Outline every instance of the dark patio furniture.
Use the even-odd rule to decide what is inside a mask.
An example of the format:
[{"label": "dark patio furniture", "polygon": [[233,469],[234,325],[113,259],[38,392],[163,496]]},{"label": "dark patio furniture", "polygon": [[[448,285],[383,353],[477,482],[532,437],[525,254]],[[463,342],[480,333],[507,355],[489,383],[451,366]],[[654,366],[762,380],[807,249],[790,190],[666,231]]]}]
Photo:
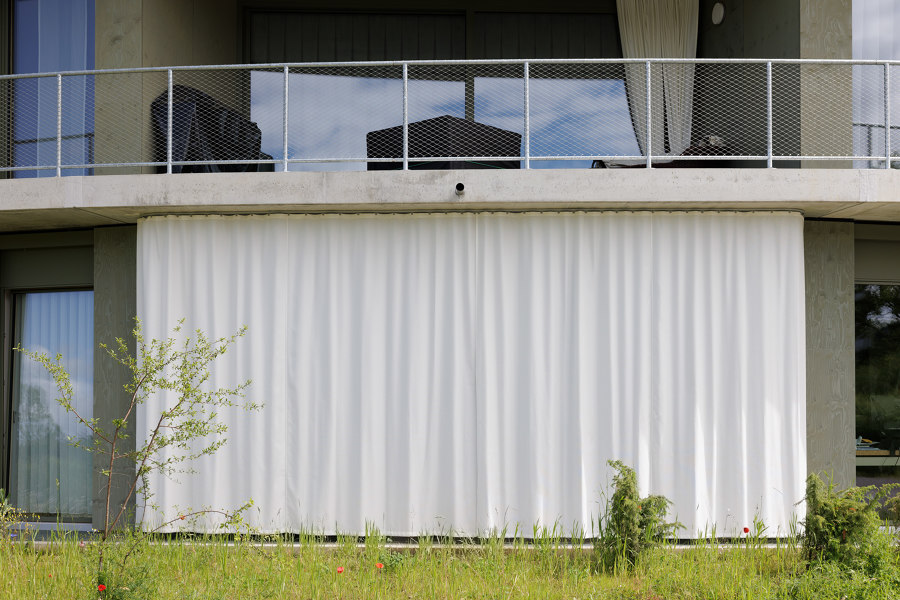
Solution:
[{"label": "dark patio furniture", "polygon": [[[257,124],[203,92],[187,86],[175,85],[173,89],[172,116],[172,161],[198,161],[255,160],[272,159],[270,155],[261,152],[261,131]],[[154,140],[154,162],[165,162],[167,158],[168,95],[165,91],[151,103],[151,117]],[[272,164],[236,163],[224,164],[172,165],[172,173],[246,172],[275,170]],[[159,167],[158,171],[165,173],[166,167]]]},{"label": "dark patio furniture", "polygon": [[[409,123],[408,141],[409,145],[409,170],[443,169],[480,169],[487,168],[520,169],[520,160],[454,160],[427,162],[414,160],[423,157],[485,157],[520,156],[522,134],[448,115]],[[396,126],[367,133],[367,158],[390,158],[401,159],[396,162],[368,162],[367,170],[396,170],[402,168],[403,126]]]}]

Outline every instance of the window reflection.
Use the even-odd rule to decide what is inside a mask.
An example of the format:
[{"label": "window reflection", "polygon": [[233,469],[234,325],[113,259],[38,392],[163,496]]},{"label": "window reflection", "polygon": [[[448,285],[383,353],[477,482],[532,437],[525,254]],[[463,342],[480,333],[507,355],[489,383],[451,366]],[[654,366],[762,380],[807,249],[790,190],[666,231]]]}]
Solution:
[{"label": "window reflection", "polygon": [[856,457],[858,486],[900,481],[900,285],[885,285],[863,284],[855,287],[856,331],[856,432],[857,438]]},{"label": "window reflection", "polygon": [[[401,125],[403,121],[403,88],[400,67],[362,67],[350,76],[349,70],[301,68],[289,75],[289,105],[288,156],[292,159],[323,160],[319,162],[290,164],[290,170],[366,170],[366,133]],[[601,155],[624,156],[640,154],[631,122],[623,79],[605,77],[598,68],[597,77],[534,77],[530,84],[531,156]],[[459,118],[473,118],[477,122],[520,134],[524,133],[524,83],[521,77],[475,75],[467,79],[463,67],[449,66],[442,68],[411,66],[408,87],[409,123],[449,115]],[[262,151],[280,160],[284,157],[283,102],[284,75],[280,72],[256,70],[251,73],[251,120],[258,124],[262,132]],[[573,161],[533,161],[532,168],[582,168],[590,166],[591,160]],[[356,158],[359,162],[323,162],[329,159],[345,159]],[[465,105],[467,96],[471,98],[469,108]]]},{"label": "window reflection", "polygon": [[[13,7],[13,72],[17,74],[41,73],[94,69],[94,2],[90,0],[15,0]],[[13,89],[13,166],[55,166],[57,161],[58,85],[55,77],[16,80]],[[94,109],[93,104],[93,76],[72,76],[63,78],[62,155],[64,164],[91,164],[93,160]],[[55,176],[55,169],[16,172],[17,177]],[[63,175],[85,175],[90,171],[84,169],[64,169]]]}]

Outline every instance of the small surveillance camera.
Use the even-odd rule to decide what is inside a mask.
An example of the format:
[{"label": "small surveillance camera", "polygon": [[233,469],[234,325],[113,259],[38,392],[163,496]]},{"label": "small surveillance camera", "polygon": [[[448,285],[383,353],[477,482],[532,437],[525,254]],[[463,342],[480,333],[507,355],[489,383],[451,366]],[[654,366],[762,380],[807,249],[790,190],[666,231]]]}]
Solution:
[{"label": "small surveillance camera", "polygon": [[461,196],[464,194],[464,190],[465,188],[464,184],[460,182],[456,184],[455,188],[455,192],[457,196]]}]

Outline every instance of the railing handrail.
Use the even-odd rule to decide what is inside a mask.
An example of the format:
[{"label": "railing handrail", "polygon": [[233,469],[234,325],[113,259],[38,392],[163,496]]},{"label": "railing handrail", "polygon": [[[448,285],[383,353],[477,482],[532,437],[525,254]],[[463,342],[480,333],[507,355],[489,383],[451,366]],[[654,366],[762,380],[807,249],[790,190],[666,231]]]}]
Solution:
[{"label": "railing handrail", "polygon": [[887,59],[776,59],[742,58],[589,58],[570,59],[446,59],[436,60],[311,62],[245,63],[210,65],[185,65],[162,67],[140,67],[63,71],[0,75],[0,80],[65,76],[76,76],[137,73],[165,73],[169,71],[262,70],[280,71],[286,68],[337,68],[360,67],[445,66],[505,65],[566,64],[614,65],[629,64],[644,65],[648,60],[652,64],[741,64],[836,65],[884,65],[891,66],[900,65],[900,60]]}]

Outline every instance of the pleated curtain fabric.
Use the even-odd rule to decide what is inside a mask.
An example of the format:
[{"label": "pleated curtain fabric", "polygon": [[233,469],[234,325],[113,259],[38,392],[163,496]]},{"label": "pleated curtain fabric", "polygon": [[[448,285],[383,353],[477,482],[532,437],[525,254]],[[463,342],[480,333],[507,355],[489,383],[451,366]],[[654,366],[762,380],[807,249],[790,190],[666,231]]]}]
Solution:
[{"label": "pleated curtain fabric", "polygon": [[[642,492],[669,495],[689,538],[716,524],[722,534],[760,518],[774,531],[786,531],[802,497],[805,474],[805,344],[802,216],[786,213],[633,213],[586,213],[157,217],[139,223],[139,309],[148,337],[162,338],[178,319],[220,337],[247,323],[250,332],[214,371],[213,384],[226,386],[251,377],[250,397],[266,405],[263,412],[222,414],[230,425],[229,442],[214,456],[196,460],[194,476],[152,478],[157,510],[143,515],[148,527],[189,507],[239,505],[252,496],[256,505],[249,517],[261,530],[364,533],[367,523],[393,536],[438,533],[475,534],[505,528],[531,534],[533,525],[583,526],[589,535],[610,480],[606,460],[620,459],[636,468]],[[162,397],[139,412],[139,432],[159,414]]]},{"label": "pleated curtain fabric", "polygon": [[[695,0],[617,0],[617,14],[624,58],[696,58],[699,3]],[[651,116],[650,155],[679,155],[691,145],[691,137],[694,65],[687,63],[652,64],[650,85],[651,103]],[[645,64],[625,64],[626,89],[636,137],[643,153],[647,155],[647,77]],[[664,145],[667,138],[668,150]]]}]

